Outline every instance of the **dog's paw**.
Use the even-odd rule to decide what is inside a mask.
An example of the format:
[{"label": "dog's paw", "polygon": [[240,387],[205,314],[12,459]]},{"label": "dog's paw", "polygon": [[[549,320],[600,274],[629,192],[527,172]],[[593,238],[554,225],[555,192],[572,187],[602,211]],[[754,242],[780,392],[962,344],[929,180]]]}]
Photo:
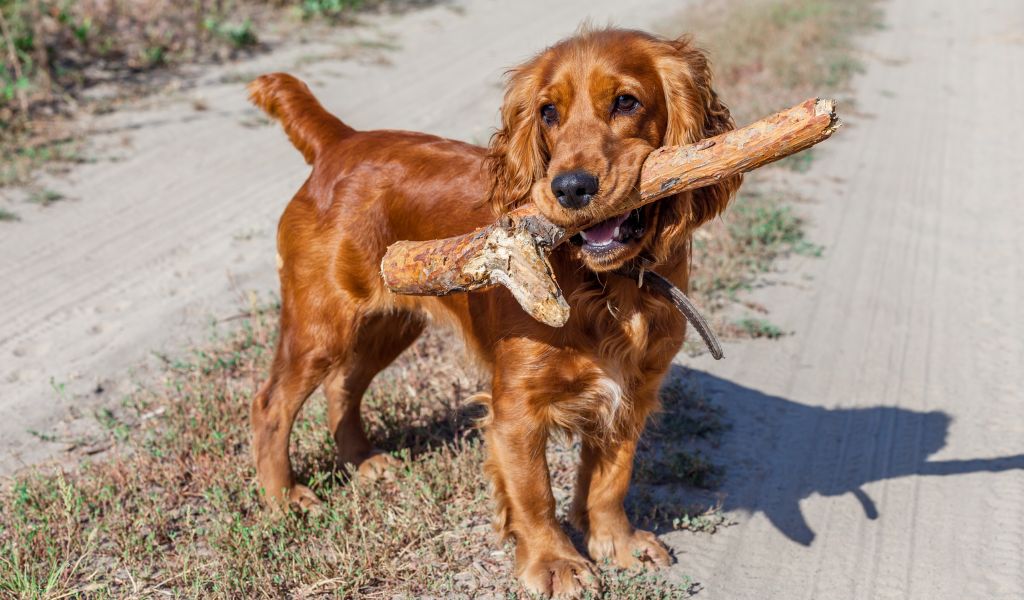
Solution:
[{"label": "dog's paw", "polygon": [[600,588],[598,576],[592,564],[579,555],[575,557],[548,557],[529,561],[520,575],[519,580],[528,593],[545,598],[564,599],[575,599],[582,598],[586,592],[598,593]]},{"label": "dog's paw", "polygon": [[617,534],[592,534],[588,537],[587,544],[591,558],[598,562],[608,560],[617,567],[629,569],[648,569],[668,566],[671,562],[671,556],[665,547],[652,532],[641,530],[634,530],[630,532],[624,532]]},{"label": "dog's paw", "polygon": [[375,450],[367,457],[356,463],[353,470],[356,475],[361,478],[370,481],[394,479],[394,474],[401,465],[401,461],[382,451]]},{"label": "dog's paw", "polygon": [[296,484],[289,490],[288,505],[304,512],[317,515],[322,509],[322,502],[311,489],[305,486]]}]

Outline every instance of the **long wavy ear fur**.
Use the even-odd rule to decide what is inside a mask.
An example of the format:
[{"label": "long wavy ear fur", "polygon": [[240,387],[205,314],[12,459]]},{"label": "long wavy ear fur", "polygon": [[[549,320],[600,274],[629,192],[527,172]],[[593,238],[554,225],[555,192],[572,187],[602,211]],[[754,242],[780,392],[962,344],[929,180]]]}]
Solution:
[{"label": "long wavy ear fur", "polygon": [[[692,143],[736,128],[727,105],[722,103],[714,89],[709,61],[705,52],[693,44],[689,35],[665,43],[665,53],[656,61],[665,93],[668,113],[668,120],[663,145],[678,145]],[[664,202],[660,217],[660,241],[656,253],[663,258],[671,252],[674,240],[688,239],[689,232],[721,213],[740,186],[742,179],[740,175],[678,197],[675,202]]]},{"label": "long wavy ear fur", "polygon": [[528,200],[533,182],[543,176],[548,156],[539,132],[535,105],[538,86],[535,63],[531,62],[510,71],[503,104],[501,110],[501,127],[491,138],[486,164],[491,181],[489,200],[496,215],[502,214]]}]

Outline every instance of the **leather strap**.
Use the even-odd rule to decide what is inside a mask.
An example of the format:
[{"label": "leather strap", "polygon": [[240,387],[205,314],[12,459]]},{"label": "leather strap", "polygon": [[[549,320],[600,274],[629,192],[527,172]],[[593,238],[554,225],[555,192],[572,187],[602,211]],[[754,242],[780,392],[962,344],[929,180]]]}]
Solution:
[{"label": "leather strap", "polygon": [[641,288],[645,287],[665,297],[683,314],[686,319],[698,332],[713,357],[717,360],[723,359],[724,354],[719,341],[710,326],[690,299],[677,287],[665,278],[651,270],[632,262],[615,273],[636,281]]}]

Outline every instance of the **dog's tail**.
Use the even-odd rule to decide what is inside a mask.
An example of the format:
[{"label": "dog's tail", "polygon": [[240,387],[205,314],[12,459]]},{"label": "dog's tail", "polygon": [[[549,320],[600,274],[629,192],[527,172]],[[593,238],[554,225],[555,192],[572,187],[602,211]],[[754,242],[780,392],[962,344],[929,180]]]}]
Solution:
[{"label": "dog's tail", "polygon": [[297,78],[285,73],[274,73],[261,76],[248,85],[250,100],[270,116],[279,120],[291,142],[303,155],[307,163],[313,164],[319,154],[331,144],[351,135],[356,131],[325,110],[305,84]]}]

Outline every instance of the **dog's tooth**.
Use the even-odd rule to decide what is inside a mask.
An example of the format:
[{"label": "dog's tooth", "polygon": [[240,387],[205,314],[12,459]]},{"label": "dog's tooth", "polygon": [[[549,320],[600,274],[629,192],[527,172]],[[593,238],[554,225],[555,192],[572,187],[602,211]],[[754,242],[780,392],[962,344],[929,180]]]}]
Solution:
[{"label": "dog's tooth", "polygon": [[615,239],[619,238],[620,234],[620,226],[616,226],[614,230],[612,238]]}]

